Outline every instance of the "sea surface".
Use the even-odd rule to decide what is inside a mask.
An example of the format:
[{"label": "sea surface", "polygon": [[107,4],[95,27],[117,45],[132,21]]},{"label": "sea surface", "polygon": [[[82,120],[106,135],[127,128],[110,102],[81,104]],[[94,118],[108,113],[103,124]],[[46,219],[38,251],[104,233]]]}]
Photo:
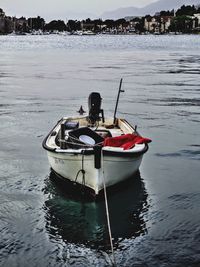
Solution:
[{"label": "sea surface", "polygon": [[38,267],[42,266],[55,267],[71,266],[76,267],[111,266],[111,253],[103,198],[95,203],[73,194],[55,182],[48,163],[46,154],[41,145],[44,138],[60,117],[76,114],[81,104],[87,111],[87,97],[93,91],[100,92],[103,99],[102,106],[107,117],[113,115],[120,78],[123,78],[123,88],[126,92],[121,95],[117,116],[126,118],[132,125],[136,124],[140,133],[144,136],[152,139],[149,150],[145,155],[139,172],[118,188],[109,192],[108,199],[116,265],[122,267],[200,267],[200,35],[158,36],[149,35],[143,36],[70,36],[51,35],[47,36],[0,36],[0,255],[0,266],[9,267]]}]

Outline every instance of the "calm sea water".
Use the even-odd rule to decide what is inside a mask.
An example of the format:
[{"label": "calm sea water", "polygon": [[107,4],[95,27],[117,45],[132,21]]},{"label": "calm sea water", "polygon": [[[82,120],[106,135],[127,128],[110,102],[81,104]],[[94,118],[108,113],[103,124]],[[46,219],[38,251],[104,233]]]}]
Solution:
[{"label": "calm sea water", "polygon": [[42,140],[60,117],[74,114],[81,105],[87,110],[87,98],[90,92],[99,91],[103,98],[103,107],[106,115],[112,116],[120,78],[124,78],[123,88],[126,92],[122,95],[119,106],[118,116],[124,117],[133,124],[137,124],[141,134],[152,139],[150,149],[144,158],[139,172],[122,186],[109,194],[109,202],[111,226],[113,234],[117,266],[164,267],[189,267],[200,266],[200,105],[200,36],[56,36],[0,36],[0,203],[0,266],[53,266],[110,266],[109,240],[106,223],[104,200],[96,202],[82,201],[53,182],[45,151],[41,147]]}]

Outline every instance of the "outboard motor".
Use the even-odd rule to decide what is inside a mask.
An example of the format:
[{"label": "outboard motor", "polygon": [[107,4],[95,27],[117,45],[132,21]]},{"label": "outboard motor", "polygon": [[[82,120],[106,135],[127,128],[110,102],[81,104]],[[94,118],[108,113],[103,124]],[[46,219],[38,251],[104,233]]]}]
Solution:
[{"label": "outboard motor", "polygon": [[[88,102],[89,114],[88,118],[91,123],[93,124],[97,121],[98,121],[102,118],[103,123],[104,121],[104,113],[102,108],[101,110],[101,103],[102,99],[99,93],[95,92],[93,92],[89,95]],[[101,118],[99,115],[101,112]]]}]

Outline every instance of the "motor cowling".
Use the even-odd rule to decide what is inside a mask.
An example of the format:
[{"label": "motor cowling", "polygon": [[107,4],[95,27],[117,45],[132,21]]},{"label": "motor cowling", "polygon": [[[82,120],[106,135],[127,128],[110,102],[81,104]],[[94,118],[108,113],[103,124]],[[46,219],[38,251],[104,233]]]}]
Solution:
[{"label": "motor cowling", "polygon": [[[97,92],[92,92],[89,96],[88,100],[88,104],[89,114],[88,118],[91,123],[95,123],[95,122],[100,120],[100,118],[102,118],[103,122],[104,122],[104,116],[102,108],[101,110],[101,105],[102,99],[99,93]],[[101,112],[101,117],[99,115]]]}]

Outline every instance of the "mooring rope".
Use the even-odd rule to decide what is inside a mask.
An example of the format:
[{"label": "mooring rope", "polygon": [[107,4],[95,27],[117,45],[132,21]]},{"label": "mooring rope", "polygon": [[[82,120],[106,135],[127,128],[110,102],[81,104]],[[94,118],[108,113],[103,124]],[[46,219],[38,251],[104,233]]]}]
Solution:
[{"label": "mooring rope", "polygon": [[85,186],[85,177],[84,162],[84,151],[81,152],[82,156],[82,160],[81,163],[82,161],[81,169],[77,172],[76,177],[74,181],[75,182],[77,182],[77,180],[79,173],[82,173],[82,185]]},{"label": "mooring rope", "polygon": [[112,239],[112,235],[110,222],[109,209],[108,204],[107,193],[105,179],[104,171],[103,160],[103,151],[101,152],[102,156],[101,154],[102,164],[102,172],[104,191],[105,205],[106,211],[107,223],[109,236],[111,249],[112,255],[112,262],[113,266],[117,266],[116,263],[114,252],[113,242]]},{"label": "mooring rope", "polygon": [[[108,230],[110,242],[111,249],[112,255],[112,265],[117,267],[114,253],[114,248],[112,239],[112,235],[110,221],[109,211],[107,195],[105,179],[103,161],[103,152],[101,149],[102,172],[104,192],[105,203],[107,222]],[[82,169],[79,170],[76,176],[75,181],[76,183],[79,173],[82,172],[83,178],[82,184],[83,183],[85,183],[85,178],[84,161],[84,152],[82,155]],[[94,145],[84,144],[75,144],[77,145],[93,148],[95,146],[102,146],[102,142],[101,142]],[[75,141],[80,141],[78,138],[70,136],[71,139]],[[67,140],[62,140],[63,142],[70,144],[74,144],[73,142],[65,141]],[[60,138],[60,140],[58,141],[62,141],[61,140]]]}]

